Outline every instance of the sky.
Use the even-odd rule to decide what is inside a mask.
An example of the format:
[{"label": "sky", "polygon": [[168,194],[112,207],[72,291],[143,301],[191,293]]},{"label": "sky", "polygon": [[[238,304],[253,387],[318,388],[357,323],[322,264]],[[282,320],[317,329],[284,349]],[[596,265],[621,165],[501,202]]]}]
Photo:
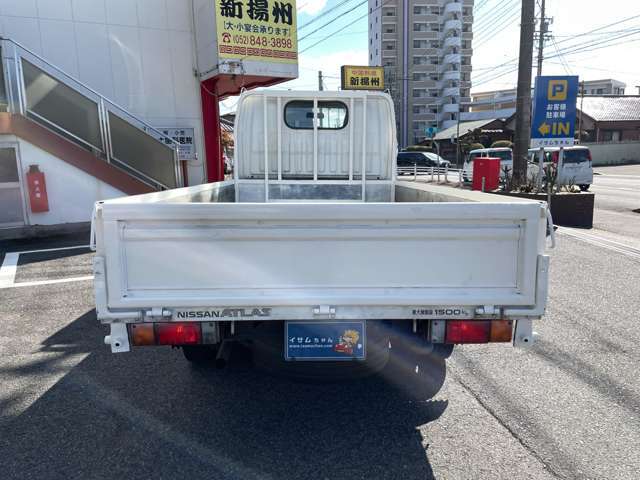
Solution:
[{"label": "sky", "polygon": [[[582,81],[609,78],[621,80],[627,84],[627,94],[639,93],[635,86],[640,84],[640,5],[637,0],[546,0],[547,16],[554,18],[550,28],[553,38],[546,43],[543,73],[551,75],[578,75]],[[323,71],[326,90],[338,90],[340,83],[340,67],[345,64],[368,65],[368,4],[362,0],[298,0],[299,78],[273,87],[279,89],[316,90],[318,86],[318,69]],[[475,0],[474,21],[472,92],[512,88],[516,85],[517,75],[516,71],[520,29],[520,0]],[[222,112],[234,110],[237,96],[223,101]]]}]

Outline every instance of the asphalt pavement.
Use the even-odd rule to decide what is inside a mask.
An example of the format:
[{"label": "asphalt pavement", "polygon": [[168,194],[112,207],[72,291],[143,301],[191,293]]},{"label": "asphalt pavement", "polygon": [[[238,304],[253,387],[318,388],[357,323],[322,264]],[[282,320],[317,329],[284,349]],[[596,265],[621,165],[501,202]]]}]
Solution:
[{"label": "asphalt pavement", "polygon": [[[130,353],[113,355],[101,341],[107,330],[96,321],[91,281],[91,253],[83,248],[13,255],[17,262],[10,281],[0,279],[0,347],[0,462],[3,479],[169,478],[208,479],[245,478],[534,479],[637,479],[640,468],[640,381],[637,373],[640,339],[637,317],[640,306],[640,257],[635,257],[632,243],[640,215],[628,213],[629,207],[640,208],[640,201],[608,199],[606,189],[624,188],[606,173],[597,177],[593,190],[600,195],[595,232],[560,231],[552,259],[548,312],[536,326],[541,338],[530,350],[516,350],[507,345],[457,347],[448,363],[434,366],[433,375],[443,375],[443,386],[433,398],[421,397],[420,378],[388,371],[364,379],[335,383],[302,383],[262,372],[244,349],[235,350],[227,370],[197,369],[185,362],[180,351],[165,347],[136,349]],[[30,242],[0,243],[0,264],[5,264],[6,253],[86,245],[87,237],[68,237]],[[587,240],[582,233],[616,239],[630,250]],[[626,226],[609,219],[624,214]]]}]

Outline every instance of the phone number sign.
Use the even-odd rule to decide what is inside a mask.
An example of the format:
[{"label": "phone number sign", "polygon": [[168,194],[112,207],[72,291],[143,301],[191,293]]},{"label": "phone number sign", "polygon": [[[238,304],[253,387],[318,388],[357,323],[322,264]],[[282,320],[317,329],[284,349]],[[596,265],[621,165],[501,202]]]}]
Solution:
[{"label": "phone number sign", "polygon": [[255,60],[288,63],[297,63],[297,29],[296,6],[295,0],[215,0],[218,50],[218,54],[220,58]]}]

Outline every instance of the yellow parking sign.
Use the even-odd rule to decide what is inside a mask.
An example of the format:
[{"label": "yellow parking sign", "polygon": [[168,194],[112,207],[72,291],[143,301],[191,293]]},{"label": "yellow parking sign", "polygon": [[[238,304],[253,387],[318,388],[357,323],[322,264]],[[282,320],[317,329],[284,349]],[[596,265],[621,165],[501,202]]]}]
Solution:
[{"label": "yellow parking sign", "polygon": [[548,100],[553,101],[566,101],[567,97],[568,89],[568,80],[550,80],[548,84]]}]

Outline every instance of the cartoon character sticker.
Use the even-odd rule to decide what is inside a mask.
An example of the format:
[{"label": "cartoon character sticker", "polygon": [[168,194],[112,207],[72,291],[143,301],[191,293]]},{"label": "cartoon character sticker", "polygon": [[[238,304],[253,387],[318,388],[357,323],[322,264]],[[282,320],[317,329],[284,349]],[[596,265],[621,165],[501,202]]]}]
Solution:
[{"label": "cartoon character sticker", "polygon": [[338,343],[334,347],[334,351],[339,353],[343,353],[347,355],[353,355],[354,347],[360,349],[362,346],[357,343],[360,337],[359,333],[355,330],[350,329],[345,331],[339,339]]}]

